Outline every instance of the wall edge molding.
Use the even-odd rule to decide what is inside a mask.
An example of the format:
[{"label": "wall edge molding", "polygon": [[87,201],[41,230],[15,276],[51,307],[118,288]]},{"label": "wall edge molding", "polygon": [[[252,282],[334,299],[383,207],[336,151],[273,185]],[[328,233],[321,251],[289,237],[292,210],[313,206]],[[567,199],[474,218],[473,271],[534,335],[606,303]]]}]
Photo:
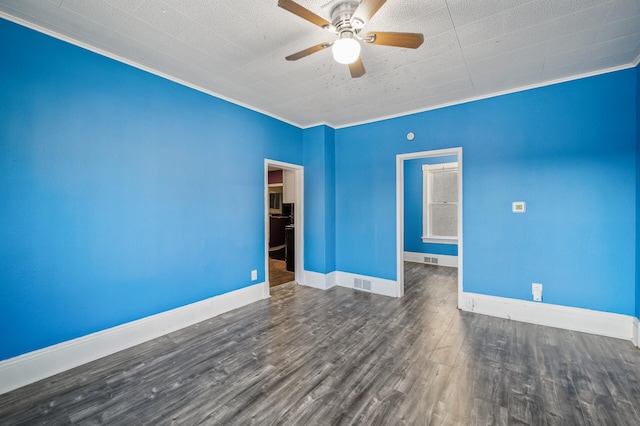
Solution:
[{"label": "wall edge molding", "polygon": [[637,336],[638,318],[626,315],[567,306],[528,301],[473,293],[463,292],[463,299],[460,304],[465,311],[523,322],[575,331],[628,340],[636,344]]},{"label": "wall edge molding", "polygon": [[635,346],[640,348],[640,320],[637,318],[633,318],[633,331],[632,342],[633,342]]},{"label": "wall edge molding", "polygon": [[436,258],[438,261],[437,265],[433,266],[458,267],[458,257],[456,256],[436,254],[425,253],[411,252],[406,252],[406,250],[403,254],[403,260],[410,262],[426,264],[433,264],[424,261],[424,257]]},{"label": "wall edge molding", "polygon": [[90,334],[8,359],[0,362],[0,395],[10,391],[134,346],[189,326],[265,298],[263,292],[264,283],[259,283],[193,303]]}]

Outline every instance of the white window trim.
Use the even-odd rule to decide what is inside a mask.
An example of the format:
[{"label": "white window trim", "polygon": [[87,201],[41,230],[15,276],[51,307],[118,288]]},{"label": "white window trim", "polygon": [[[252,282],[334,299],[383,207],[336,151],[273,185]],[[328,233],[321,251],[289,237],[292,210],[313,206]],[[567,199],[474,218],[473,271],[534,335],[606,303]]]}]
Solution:
[{"label": "white window trim", "polygon": [[[448,244],[458,244],[458,237],[452,236],[443,237],[431,236],[431,225],[428,214],[429,210],[428,206],[431,204],[431,191],[427,191],[426,189],[431,187],[431,181],[434,170],[445,170],[458,171],[458,162],[450,162],[452,163],[428,164],[422,165],[423,179],[423,228],[422,242],[425,243]],[[457,205],[459,201],[450,203]]]}]

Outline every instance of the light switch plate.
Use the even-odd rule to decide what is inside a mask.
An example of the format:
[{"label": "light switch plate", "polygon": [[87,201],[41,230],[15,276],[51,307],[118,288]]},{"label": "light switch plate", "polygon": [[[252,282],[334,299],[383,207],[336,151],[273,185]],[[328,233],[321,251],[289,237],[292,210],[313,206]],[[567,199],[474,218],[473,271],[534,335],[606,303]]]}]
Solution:
[{"label": "light switch plate", "polygon": [[526,202],[522,201],[517,201],[512,203],[512,212],[515,213],[525,213],[526,211]]},{"label": "light switch plate", "polygon": [[253,281],[257,280],[257,270],[252,270],[251,273],[251,280]]}]

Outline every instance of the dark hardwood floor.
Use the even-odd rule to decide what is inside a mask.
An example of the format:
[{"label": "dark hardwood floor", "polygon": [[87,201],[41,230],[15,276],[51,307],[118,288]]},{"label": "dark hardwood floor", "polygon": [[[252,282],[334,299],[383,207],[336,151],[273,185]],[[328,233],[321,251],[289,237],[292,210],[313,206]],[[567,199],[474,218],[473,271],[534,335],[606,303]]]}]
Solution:
[{"label": "dark hardwood floor", "polygon": [[264,300],[1,396],[0,401],[0,423],[4,425],[72,424],[101,425],[192,425],[201,424],[237,425],[338,425],[640,425],[640,353],[630,342],[516,322],[456,310],[456,269],[416,264],[406,264],[406,296],[399,300],[339,287],[324,291],[288,284],[273,289],[271,300]]}]

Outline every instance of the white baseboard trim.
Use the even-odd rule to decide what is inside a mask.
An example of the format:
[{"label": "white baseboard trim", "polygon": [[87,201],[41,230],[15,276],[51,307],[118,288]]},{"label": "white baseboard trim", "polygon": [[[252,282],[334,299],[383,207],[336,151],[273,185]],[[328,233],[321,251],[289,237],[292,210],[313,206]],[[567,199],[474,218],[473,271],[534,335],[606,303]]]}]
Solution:
[{"label": "white baseboard trim", "polygon": [[336,285],[336,272],[332,272],[328,274],[324,274],[316,272],[304,270],[304,282],[299,284],[319,289],[326,290]]},{"label": "white baseboard trim", "polygon": [[147,317],[51,346],[15,357],[0,362],[0,395],[4,393],[114,353],[208,319],[264,298],[263,291],[264,283],[260,283]]},{"label": "white baseboard trim", "polygon": [[[403,252],[403,260],[406,261],[417,263],[431,264],[441,266],[454,267],[458,268],[458,257],[456,256],[434,254],[413,252]],[[425,261],[425,258],[429,259],[429,261]],[[434,263],[433,259],[438,260]]]},{"label": "white baseboard trim", "polygon": [[535,324],[576,331],[634,341],[634,323],[636,328],[636,340],[637,338],[637,319],[631,316],[619,314],[565,306],[471,293],[463,292],[461,304],[463,310],[492,316]]},{"label": "white baseboard trim", "polygon": [[[336,271],[336,283],[338,286],[345,287],[391,297],[399,297],[398,292],[398,285],[397,281],[350,273],[340,271]],[[359,279],[362,280],[364,288],[355,288],[355,279]],[[365,289],[369,284],[371,289]]]},{"label": "white baseboard trim", "polygon": [[632,341],[636,347],[640,347],[640,320],[637,318],[633,318],[633,334]]}]

